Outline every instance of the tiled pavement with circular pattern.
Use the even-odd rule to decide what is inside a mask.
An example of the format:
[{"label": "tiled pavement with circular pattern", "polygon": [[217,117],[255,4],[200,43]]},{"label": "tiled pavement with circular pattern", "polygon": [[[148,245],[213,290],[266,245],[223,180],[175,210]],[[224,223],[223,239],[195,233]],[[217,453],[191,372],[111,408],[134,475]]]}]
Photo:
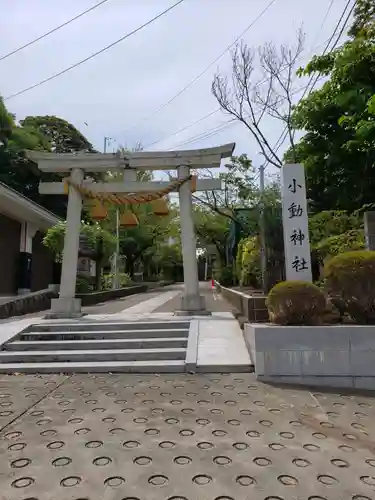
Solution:
[{"label": "tiled pavement with circular pattern", "polygon": [[323,393],[273,387],[258,383],[252,374],[206,375],[107,375],[42,376],[17,376],[0,378],[0,500],[278,500],[375,500],[375,398],[367,396]]}]

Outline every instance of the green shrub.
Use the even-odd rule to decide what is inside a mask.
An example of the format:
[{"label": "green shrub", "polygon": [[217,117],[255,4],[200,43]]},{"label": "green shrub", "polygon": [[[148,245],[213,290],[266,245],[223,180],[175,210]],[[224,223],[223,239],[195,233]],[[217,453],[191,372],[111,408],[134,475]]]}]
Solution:
[{"label": "green shrub", "polygon": [[345,252],[350,252],[365,249],[365,239],[363,229],[354,229],[341,234],[328,237],[319,242],[315,247],[320,261],[325,261],[325,260]]},{"label": "green shrub", "polygon": [[237,248],[235,266],[235,273],[237,278],[240,283],[241,280],[242,266],[243,252],[246,240],[248,239],[244,238],[239,241]]},{"label": "green shrub", "polygon": [[351,318],[360,324],[375,324],[375,251],[369,251],[363,250],[344,253],[330,259],[325,266],[325,288],[335,306],[341,311],[348,314]]},{"label": "green shrub", "polygon": [[[101,286],[102,290],[111,290],[113,287],[113,282],[115,277],[114,274],[108,273],[110,274],[106,274],[102,275],[101,280]],[[119,273],[120,284],[120,288],[121,288],[125,287],[131,283],[131,279],[129,275],[126,273]]]},{"label": "green shrub", "polygon": [[89,293],[93,291],[93,285],[92,280],[90,277],[82,276],[77,276],[76,281],[76,293]]},{"label": "green shrub", "polygon": [[259,241],[257,236],[253,236],[246,239],[243,245],[242,250],[242,258],[240,280],[240,286],[251,286],[255,288],[259,288],[261,281],[260,253]]},{"label": "green shrub", "polygon": [[311,325],[320,324],[326,308],[326,300],[323,292],[315,285],[309,282],[295,281],[285,281],[277,284],[272,288],[268,295],[267,304],[270,319],[272,323],[283,325]]},{"label": "green shrub", "polygon": [[222,266],[224,267],[215,268],[213,271],[213,275],[214,279],[218,281],[222,286],[229,286],[233,285],[233,270],[232,266]]},{"label": "green shrub", "polygon": [[310,242],[313,248],[320,244],[321,241],[326,240],[332,237],[340,236],[354,229],[361,229],[363,222],[363,218],[358,215],[349,214],[347,211],[342,211],[335,210],[331,211],[323,211],[314,215],[309,218],[309,230]]}]

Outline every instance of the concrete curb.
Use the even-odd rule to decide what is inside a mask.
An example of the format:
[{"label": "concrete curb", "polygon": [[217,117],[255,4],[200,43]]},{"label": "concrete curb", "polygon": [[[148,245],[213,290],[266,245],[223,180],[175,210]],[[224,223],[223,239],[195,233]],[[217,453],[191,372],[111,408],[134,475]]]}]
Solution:
[{"label": "concrete curb", "polygon": [[185,364],[186,366],[186,371],[191,372],[195,372],[197,368],[198,349],[199,331],[199,320],[193,319],[190,322],[188,341],[186,352]]}]

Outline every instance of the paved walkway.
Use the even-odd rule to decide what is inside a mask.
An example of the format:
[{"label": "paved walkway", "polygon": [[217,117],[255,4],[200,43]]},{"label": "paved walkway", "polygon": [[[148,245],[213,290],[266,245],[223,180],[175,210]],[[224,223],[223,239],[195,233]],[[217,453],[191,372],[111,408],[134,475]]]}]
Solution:
[{"label": "paved walkway", "polygon": [[[147,309],[151,312],[172,312],[180,308],[180,298],[183,292],[183,284],[175,284],[158,289],[106,302],[83,308],[84,313],[92,315],[106,315],[119,313],[126,310],[130,312],[135,313],[138,309],[144,312],[146,308],[140,304],[148,300]],[[212,312],[219,312],[232,311],[232,306],[218,295],[213,293],[211,289],[211,282],[204,282],[200,284],[201,292],[205,297],[208,310]],[[0,324],[18,320],[36,317],[41,318],[45,315],[46,311],[0,320]]]},{"label": "paved walkway", "polygon": [[[118,299],[111,301],[100,303],[95,305],[82,308],[83,311],[87,314],[112,314],[117,313],[151,299],[162,296],[167,292],[172,290],[176,290],[176,293],[180,293],[182,285],[172,285],[155,290]],[[4,320],[0,320],[0,324],[11,321],[17,321],[21,319],[37,317],[41,318],[45,316],[46,311],[42,311],[37,313],[31,313],[26,315],[9,318]]]},{"label": "paved walkway", "polygon": [[[211,287],[211,282],[200,282],[200,291],[201,295],[205,298],[206,307],[208,311],[213,312],[230,312],[234,310],[230,303],[224,299],[221,295],[213,291]],[[156,309],[154,312],[172,312],[180,308],[180,303],[182,291],[181,289],[181,293],[177,295],[173,298]]]},{"label": "paved walkway", "polygon": [[313,393],[306,390],[281,389],[257,383],[252,374],[147,376],[143,375],[108,375],[40,376],[4,376],[0,378],[0,498],[6,500],[280,500],[373,500],[375,496],[375,399],[367,396]]}]

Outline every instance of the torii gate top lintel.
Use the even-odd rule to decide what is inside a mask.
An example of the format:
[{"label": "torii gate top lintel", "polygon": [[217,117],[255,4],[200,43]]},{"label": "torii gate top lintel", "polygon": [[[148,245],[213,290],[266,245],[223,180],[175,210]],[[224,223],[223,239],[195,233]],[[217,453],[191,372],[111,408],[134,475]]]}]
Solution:
[{"label": "torii gate top lintel", "polygon": [[222,146],[202,149],[174,151],[148,151],[116,153],[49,153],[34,151],[28,151],[27,156],[33,161],[38,164],[38,168],[45,172],[68,172],[76,168],[80,168],[88,172],[101,172],[116,169],[115,170],[128,168],[142,170],[165,170],[176,169],[180,166],[184,165],[195,169],[200,168],[218,168],[222,159],[231,156],[235,147],[235,143],[230,143]]}]

